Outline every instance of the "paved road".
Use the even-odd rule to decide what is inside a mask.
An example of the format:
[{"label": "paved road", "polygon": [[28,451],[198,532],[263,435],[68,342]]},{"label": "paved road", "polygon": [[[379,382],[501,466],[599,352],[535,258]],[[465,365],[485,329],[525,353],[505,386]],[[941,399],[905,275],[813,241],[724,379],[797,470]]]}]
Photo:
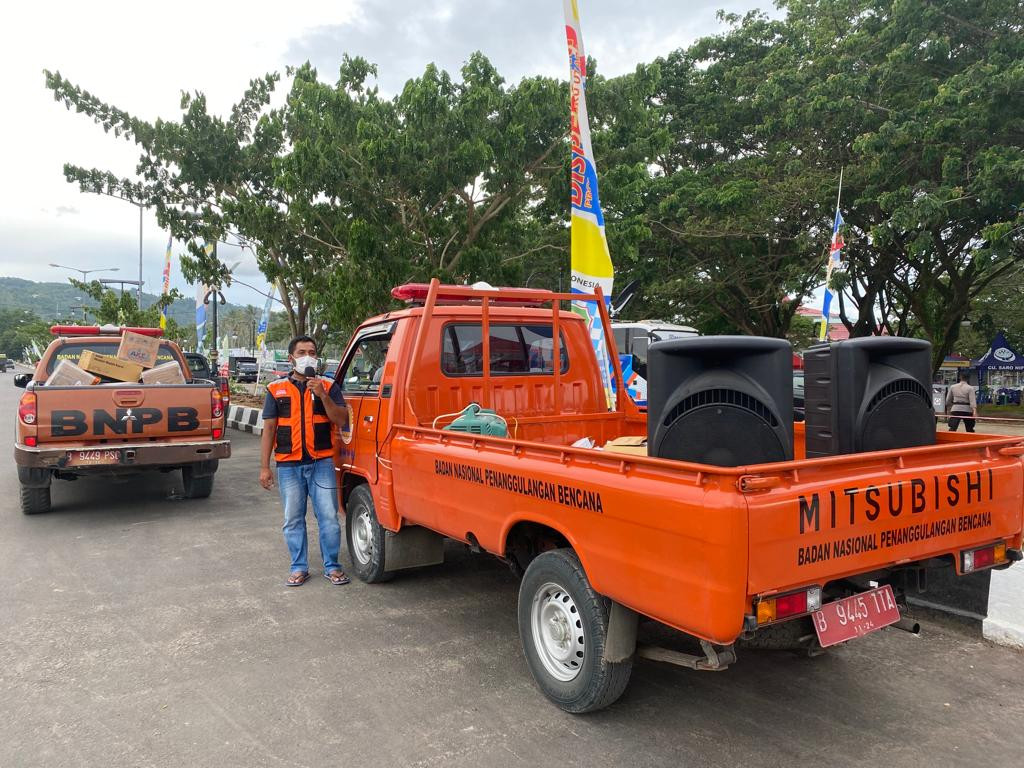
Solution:
[{"label": "paved road", "polygon": [[[648,766],[940,765],[1015,764],[1024,748],[1023,655],[984,642],[963,630],[931,624],[921,638],[890,630],[812,661],[778,653],[748,653],[726,673],[698,673],[641,661],[625,696],[609,710],[573,718],[548,705],[532,684],[519,647],[515,623],[516,581],[500,563],[451,546],[446,564],[378,586],[332,587],[319,577],[299,589],[282,588],[286,567],[277,500],[254,483],[256,441],[249,435],[236,435],[234,459],[224,463],[212,498],[197,502],[176,500],[177,476],[157,476],[118,484],[84,481],[56,485],[51,515],[24,518],[17,509],[15,474],[10,464],[0,478],[0,767],[32,766],[215,766],[359,766],[387,768],[410,766]],[[12,414],[17,392],[0,376],[0,413]]]}]

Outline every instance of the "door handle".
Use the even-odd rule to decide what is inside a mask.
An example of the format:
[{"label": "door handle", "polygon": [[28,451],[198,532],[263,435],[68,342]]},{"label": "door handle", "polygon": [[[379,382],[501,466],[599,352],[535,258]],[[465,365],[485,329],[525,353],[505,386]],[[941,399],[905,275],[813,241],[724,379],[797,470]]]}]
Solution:
[{"label": "door handle", "polygon": [[374,418],[372,415],[365,415],[363,419],[364,423],[365,423],[369,424],[373,422]]}]

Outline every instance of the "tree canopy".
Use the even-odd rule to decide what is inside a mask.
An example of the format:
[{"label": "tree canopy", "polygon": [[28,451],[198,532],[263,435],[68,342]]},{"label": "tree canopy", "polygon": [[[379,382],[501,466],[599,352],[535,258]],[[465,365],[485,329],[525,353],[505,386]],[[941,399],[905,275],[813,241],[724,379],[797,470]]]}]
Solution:
[{"label": "tree canopy", "polygon": [[[723,15],[724,31],[608,79],[590,62],[587,92],[609,241],[619,285],[636,278],[643,288],[628,313],[689,322],[703,331],[806,336],[806,327],[793,328],[797,307],[823,283],[839,174],[843,168],[844,262],[834,280],[843,321],[853,336],[886,333],[923,336],[933,342],[936,363],[955,346],[965,316],[1020,267],[1024,256],[1024,17],[1019,0],[783,0],[781,17]],[[141,149],[135,176],[121,179],[104,170],[65,166],[66,177],[83,189],[120,196],[155,209],[160,224],[192,245],[182,267],[190,280],[222,285],[232,279],[220,260],[200,247],[227,237],[251,247],[266,278],[279,287],[291,333],[344,328],[389,306],[388,289],[397,282],[430,278],[564,288],[568,271],[568,87],[563,81],[535,76],[508,85],[484,55],[472,53],[456,78],[432,65],[395,95],[385,97],[372,84],[377,68],[363,59],[346,57],[332,83],[307,63],[288,70],[288,93],[274,99],[281,77],[274,72],[253,80],[227,116],[213,115],[202,92],[182,95],[180,119],[147,122],[99,99],[58,73],[45,73],[55,98]]]}]

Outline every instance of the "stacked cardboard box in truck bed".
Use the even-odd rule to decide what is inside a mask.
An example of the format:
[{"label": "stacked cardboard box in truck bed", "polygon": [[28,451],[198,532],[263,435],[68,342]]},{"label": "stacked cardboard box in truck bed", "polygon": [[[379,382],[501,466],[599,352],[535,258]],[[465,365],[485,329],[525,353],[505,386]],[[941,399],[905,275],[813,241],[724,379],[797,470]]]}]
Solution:
[{"label": "stacked cardboard box in truck bed", "polygon": [[156,365],[159,351],[160,342],[159,338],[136,333],[129,331],[125,331],[122,336],[116,357],[125,361],[135,363],[147,369],[152,368]]},{"label": "stacked cardboard box in truck bed", "polygon": [[82,353],[79,363],[79,367],[94,374],[124,382],[138,382],[143,370],[143,366],[137,363],[126,361],[114,356],[99,354],[91,350],[86,350]]}]

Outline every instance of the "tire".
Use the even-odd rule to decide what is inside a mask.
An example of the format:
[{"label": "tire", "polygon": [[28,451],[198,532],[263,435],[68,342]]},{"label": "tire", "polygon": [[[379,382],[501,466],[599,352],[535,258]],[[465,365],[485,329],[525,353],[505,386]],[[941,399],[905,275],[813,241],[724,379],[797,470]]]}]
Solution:
[{"label": "tire", "polygon": [[365,583],[380,583],[390,580],[394,574],[385,571],[386,531],[380,524],[377,518],[371,492],[366,485],[358,485],[351,493],[346,504],[346,539],[354,574]]},{"label": "tire", "polygon": [[21,507],[23,514],[28,515],[47,513],[51,511],[51,495],[49,486],[41,487],[28,487],[23,485],[20,489],[20,495]]},{"label": "tire", "polygon": [[184,497],[190,499],[197,499],[209,497],[213,489],[215,474],[210,474],[197,476],[192,467],[184,467],[182,470],[183,492]]},{"label": "tire", "polygon": [[577,714],[599,710],[615,702],[628,686],[633,659],[615,663],[604,661],[604,650],[608,629],[610,601],[592,589],[577,555],[570,548],[547,551],[536,557],[527,568],[520,588],[518,604],[518,623],[525,656],[533,676],[543,693],[562,710]]}]

